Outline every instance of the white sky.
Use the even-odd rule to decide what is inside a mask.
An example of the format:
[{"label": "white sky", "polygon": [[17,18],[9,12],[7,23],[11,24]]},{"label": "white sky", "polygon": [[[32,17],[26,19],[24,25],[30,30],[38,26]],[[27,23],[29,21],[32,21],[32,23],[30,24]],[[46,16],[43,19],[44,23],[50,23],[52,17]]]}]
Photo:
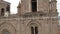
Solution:
[{"label": "white sky", "polygon": [[[17,7],[20,0],[4,0],[11,3],[11,14],[13,14],[17,13]],[[60,13],[60,0],[57,0],[57,8],[59,13]],[[60,15],[60,14],[59,14],[59,15]]]},{"label": "white sky", "polygon": [[57,9],[60,17],[60,0],[57,0]]},{"label": "white sky", "polygon": [[10,11],[11,9],[11,14],[16,14],[17,12],[17,7],[19,3],[20,0],[4,0],[11,3],[11,7]]}]

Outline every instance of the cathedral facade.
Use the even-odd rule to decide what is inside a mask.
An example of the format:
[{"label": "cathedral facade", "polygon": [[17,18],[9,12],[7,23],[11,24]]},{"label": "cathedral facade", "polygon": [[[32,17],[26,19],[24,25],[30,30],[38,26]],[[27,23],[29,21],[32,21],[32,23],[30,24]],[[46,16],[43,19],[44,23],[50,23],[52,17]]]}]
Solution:
[{"label": "cathedral facade", "polygon": [[[0,0],[1,1],[0,8],[1,8],[0,10],[2,11],[0,11],[2,17],[0,17],[0,34],[58,34],[58,13],[57,14],[56,3],[58,2],[56,0],[21,0],[21,3],[20,2],[17,8],[18,8],[18,13],[14,15],[10,15],[10,3]],[[2,9],[3,8],[5,7],[6,11]],[[7,16],[8,13],[8,16]],[[5,5],[7,5],[5,6]],[[2,6],[3,6],[3,7]],[[2,8],[1,7],[2,7]],[[1,9],[2,9],[2,10]]]}]

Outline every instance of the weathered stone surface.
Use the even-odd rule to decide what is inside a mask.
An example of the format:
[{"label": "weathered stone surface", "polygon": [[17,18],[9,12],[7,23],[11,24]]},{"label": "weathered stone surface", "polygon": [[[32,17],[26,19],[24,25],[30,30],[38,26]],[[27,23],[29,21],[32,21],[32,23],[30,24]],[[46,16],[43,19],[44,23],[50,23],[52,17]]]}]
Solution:
[{"label": "weathered stone surface", "polygon": [[[58,16],[57,18],[58,14],[57,16],[56,6],[56,2],[55,1],[57,0],[55,0],[52,2],[50,3],[54,4],[52,9],[53,9],[55,10],[51,11],[51,7],[49,2],[51,1],[47,0],[37,0],[37,12],[32,12],[31,9],[31,0],[21,0],[21,3],[19,3],[18,10],[18,14],[7,16],[9,17],[0,17],[0,34],[3,34],[4,32],[4,30],[9,32],[11,34],[31,34],[31,26],[37,26],[38,28],[38,34],[58,34]],[[0,3],[0,10],[1,8],[1,7],[6,8],[5,4],[3,3],[4,4]]]}]

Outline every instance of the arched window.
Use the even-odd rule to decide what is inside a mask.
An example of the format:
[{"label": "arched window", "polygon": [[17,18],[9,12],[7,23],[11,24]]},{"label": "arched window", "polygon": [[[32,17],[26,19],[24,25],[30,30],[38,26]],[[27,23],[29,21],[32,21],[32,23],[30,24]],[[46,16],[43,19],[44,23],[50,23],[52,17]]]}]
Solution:
[{"label": "arched window", "polygon": [[31,27],[31,34],[38,34],[38,27]]},{"label": "arched window", "polygon": [[38,34],[38,27],[35,27],[35,34]]},{"label": "arched window", "polygon": [[37,24],[32,24],[31,27],[31,34],[38,34],[38,26],[35,25]]},{"label": "arched window", "polygon": [[37,12],[37,0],[31,0],[31,4],[32,12]]},{"label": "arched window", "polygon": [[34,29],[35,28],[31,27],[31,34],[34,34]]},{"label": "arched window", "polygon": [[11,33],[7,30],[5,28],[2,32],[2,34],[9,34]]},{"label": "arched window", "polygon": [[2,8],[1,11],[1,16],[4,16],[4,8]]}]

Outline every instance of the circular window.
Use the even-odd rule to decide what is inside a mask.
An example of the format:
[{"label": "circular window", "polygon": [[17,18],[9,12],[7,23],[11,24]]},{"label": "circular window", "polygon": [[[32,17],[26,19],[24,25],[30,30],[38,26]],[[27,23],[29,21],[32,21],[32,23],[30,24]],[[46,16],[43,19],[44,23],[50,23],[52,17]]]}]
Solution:
[{"label": "circular window", "polygon": [[7,30],[5,28],[2,32],[2,34],[9,34],[11,33]]},{"label": "circular window", "polygon": [[4,34],[11,34],[8,32],[4,32]]}]

